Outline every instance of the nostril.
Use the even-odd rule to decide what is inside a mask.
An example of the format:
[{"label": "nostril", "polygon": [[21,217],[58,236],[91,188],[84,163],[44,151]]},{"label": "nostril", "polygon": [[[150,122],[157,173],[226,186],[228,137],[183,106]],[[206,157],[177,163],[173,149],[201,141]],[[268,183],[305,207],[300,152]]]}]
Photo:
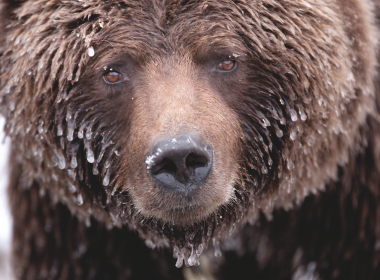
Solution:
[{"label": "nostril", "polygon": [[193,169],[197,168],[204,167],[208,164],[209,160],[206,156],[199,155],[193,154],[195,153],[190,153],[186,158],[186,167],[189,168]]},{"label": "nostril", "polygon": [[151,171],[153,175],[156,175],[164,173],[174,174],[175,173],[177,169],[175,163],[171,160],[167,158],[164,158],[164,159],[153,167]]}]

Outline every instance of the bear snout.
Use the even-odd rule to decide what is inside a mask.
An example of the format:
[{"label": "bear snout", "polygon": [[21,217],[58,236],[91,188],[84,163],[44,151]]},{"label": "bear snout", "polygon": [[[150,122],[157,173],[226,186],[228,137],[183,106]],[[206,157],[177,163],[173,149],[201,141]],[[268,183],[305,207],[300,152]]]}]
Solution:
[{"label": "bear snout", "polygon": [[165,191],[174,193],[186,196],[190,196],[194,191],[204,185],[207,181],[212,170],[213,158],[212,147],[202,142],[198,137],[186,135],[183,136],[162,140],[156,144],[151,155],[146,158],[146,164],[148,173],[158,187]]}]

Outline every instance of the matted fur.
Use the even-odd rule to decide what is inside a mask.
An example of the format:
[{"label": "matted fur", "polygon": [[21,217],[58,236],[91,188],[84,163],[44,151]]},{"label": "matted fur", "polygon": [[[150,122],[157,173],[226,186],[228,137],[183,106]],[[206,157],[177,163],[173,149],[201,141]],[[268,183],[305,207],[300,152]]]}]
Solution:
[{"label": "matted fur", "polygon": [[[13,141],[13,170],[21,179],[14,181],[11,191],[15,214],[19,212],[15,203],[21,199],[47,202],[47,208],[68,207],[71,213],[91,228],[103,223],[110,229],[114,226],[136,230],[149,247],[173,247],[178,260],[177,265],[186,264],[194,265],[212,240],[215,247],[233,232],[247,223],[255,224],[261,212],[270,220],[275,209],[291,209],[308,195],[325,189],[327,184],[339,178],[338,167],[352,164],[373,136],[361,132],[368,124],[369,116],[379,117],[374,84],[377,73],[378,30],[375,24],[374,7],[370,1],[313,1],[309,0],[219,1],[38,1],[4,1],[14,3],[4,8],[4,28],[1,36],[7,39],[1,47],[1,111],[7,119],[6,131]],[[170,138],[193,129],[214,146],[215,166],[209,181],[191,203],[196,206],[182,209],[177,213],[173,210],[182,200],[157,190],[146,172],[145,159],[155,141],[164,135]],[[135,65],[138,72],[123,95],[99,87],[99,74],[108,63],[126,57]],[[239,67],[236,75],[219,82],[202,73],[203,65],[218,55],[223,60],[226,55],[237,61]],[[33,255],[25,255],[22,275],[28,275],[28,259]],[[31,196],[29,192],[40,194],[41,198]],[[98,222],[91,226],[91,217]],[[24,226],[16,223],[16,228]]]}]

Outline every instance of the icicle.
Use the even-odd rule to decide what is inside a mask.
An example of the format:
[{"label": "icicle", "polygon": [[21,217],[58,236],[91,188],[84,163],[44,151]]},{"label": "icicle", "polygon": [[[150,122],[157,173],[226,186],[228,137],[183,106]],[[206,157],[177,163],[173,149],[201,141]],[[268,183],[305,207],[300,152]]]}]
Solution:
[{"label": "icicle", "polygon": [[85,220],[85,224],[87,228],[91,227],[91,220],[89,216],[87,216]]},{"label": "icicle", "polygon": [[104,186],[108,186],[110,181],[110,169],[108,169],[106,174],[104,178],[102,183],[103,183]]},{"label": "icicle", "polygon": [[273,161],[269,155],[268,156],[268,165],[271,166],[272,166],[273,162]]},{"label": "icicle", "polygon": [[93,167],[92,171],[94,175],[98,175],[99,173],[97,161],[94,161],[93,166]]},{"label": "icicle", "polygon": [[295,139],[296,141],[297,135],[297,134],[295,130],[292,130],[290,133],[290,139],[294,141]]},{"label": "icicle", "polygon": [[78,176],[80,181],[83,181],[84,177],[84,172],[82,166],[81,159],[79,156],[78,160],[78,164],[77,168],[78,172]]},{"label": "icicle", "polygon": [[43,129],[44,121],[43,120],[39,120],[38,132],[41,134],[44,132],[44,127]]},{"label": "icicle", "polygon": [[93,151],[91,147],[91,143],[89,141],[85,141],[86,153],[87,160],[89,163],[93,163],[94,161],[94,155]]},{"label": "icicle", "polygon": [[189,258],[188,257],[188,262],[189,266],[199,265],[199,257],[196,253],[194,249],[194,246],[193,245],[189,245],[191,246],[191,254]]},{"label": "icicle", "polygon": [[73,140],[73,136],[75,127],[75,123],[73,119],[70,119],[68,122],[67,135],[67,139],[68,141],[72,141]]},{"label": "icicle", "polygon": [[181,268],[183,264],[184,257],[183,256],[179,256],[177,259],[177,261],[175,265],[177,268]]},{"label": "icicle", "polygon": [[204,244],[200,244],[196,250],[196,253],[198,257],[200,257],[202,253],[204,248],[203,245]]},{"label": "icicle", "polygon": [[262,164],[261,170],[263,174],[267,174],[268,172],[268,170],[265,164],[263,166]]},{"label": "icicle", "polygon": [[83,132],[87,124],[87,122],[86,122],[82,124],[79,129],[78,134],[78,138],[82,139],[84,135],[84,132]]},{"label": "icicle", "polygon": [[220,244],[218,240],[217,242],[215,238],[213,238],[213,245],[215,249],[215,251],[214,256],[217,257],[221,257],[222,255],[220,248]]},{"label": "icicle", "polygon": [[66,149],[65,148],[65,142],[63,137],[61,137],[60,140],[60,145],[62,150]]},{"label": "icicle", "polygon": [[299,115],[300,113],[301,119],[302,121],[306,121],[307,120],[307,116],[304,111],[300,108],[299,111]]},{"label": "icicle", "polygon": [[58,166],[61,170],[64,169],[65,169],[66,165],[65,157],[61,154],[58,151],[56,154],[58,158]]},{"label": "icicle", "polygon": [[104,168],[107,169],[110,167],[111,162],[111,158],[108,158],[104,164]]},{"label": "icicle", "polygon": [[295,110],[293,109],[289,109],[290,114],[292,122],[293,121],[294,122],[298,120],[297,114]]},{"label": "icicle", "polygon": [[76,172],[75,174],[74,170],[70,169],[67,170],[70,180],[71,178],[74,182],[76,178]]},{"label": "icicle", "polygon": [[88,48],[88,55],[91,57],[93,57],[95,54],[94,48],[91,46]]},{"label": "icicle", "polygon": [[70,163],[70,167],[72,168],[76,168],[77,166],[77,160],[76,156],[77,155],[73,156]]},{"label": "icicle", "polygon": [[61,124],[59,122],[57,129],[57,136],[62,136],[63,134],[63,129]]},{"label": "icicle", "polygon": [[97,157],[97,162],[100,163],[100,161],[101,161],[104,154],[105,154],[107,147],[112,143],[110,142],[107,143],[103,145],[102,144],[102,149],[100,153],[98,159]]},{"label": "icicle", "polygon": [[83,198],[81,194],[78,194],[77,199],[77,203],[79,206],[83,205]]},{"label": "icicle", "polygon": [[76,188],[73,184],[69,184],[69,192],[71,193],[75,193],[77,189]]},{"label": "icicle", "polygon": [[316,138],[313,136],[309,136],[307,140],[307,144],[310,146],[313,146],[316,142]]},{"label": "icicle", "polygon": [[173,250],[173,254],[176,258],[177,256],[177,261],[175,266],[178,268],[182,267],[185,256],[184,257],[184,252],[183,248],[181,251],[177,246],[174,246]]},{"label": "icicle", "polygon": [[77,157],[77,153],[79,148],[79,143],[74,143],[76,142],[72,143],[71,143],[70,147],[70,151],[72,158],[71,157],[70,167],[72,168],[76,168],[78,165],[76,155]]},{"label": "icicle", "polygon": [[44,197],[46,193],[46,192],[45,188],[41,187],[39,190],[39,195],[40,197]]},{"label": "icicle", "polygon": [[294,168],[294,164],[292,160],[291,159],[287,159],[287,166],[288,170],[293,170]]},{"label": "icicle", "polygon": [[263,118],[262,121],[263,121],[262,126],[265,128],[272,125],[271,124],[268,120],[269,119]]},{"label": "icicle", "polygon": [[91,140],[92,134],[92,126],[91,126],[87,128],[85,136],[86,136],[86,139]]},{"label": "icicle", "polygon": [[281,179],[282,177],[282,164],[279,164],[278,167],[278,178]]},{"label": "icicle", "polygon": [[283,137],[283,132],[276,124],[275,127],[276,136],[279,138]]},{"label": "icicle", "polygon": [[207,236],[211,237],[209,236],[211,236],[213,231],[212,226],[212,224],[209,224],[207,232]]},{"label": "icicle", "polygon": [[263,122],[264,123],[260,123],[265,129],[267,126],[271,126],[270,122],[268,120],[261,111],[258,111],[256,112],[259,117],[260,117]]}]

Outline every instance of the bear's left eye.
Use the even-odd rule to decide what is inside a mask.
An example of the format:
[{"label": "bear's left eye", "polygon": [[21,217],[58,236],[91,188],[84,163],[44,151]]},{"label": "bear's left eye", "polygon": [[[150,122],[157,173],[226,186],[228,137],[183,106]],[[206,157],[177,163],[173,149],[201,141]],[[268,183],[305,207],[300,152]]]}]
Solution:
[{"label": "bear's left eye", "polygon": [[218,70],[220,70],[224,72],[228,72],[233,71],[236,67],[236,62],[232,60],[227,60],[222,62],[217,66]]},{"label": "bear's left eye", "polygon": [[109,72],[103,76],[104,80],[108,83],[110,84],[114,84],[120,82],[122,79],[122,75],[120,73],[113,71],[111,72]]}]

